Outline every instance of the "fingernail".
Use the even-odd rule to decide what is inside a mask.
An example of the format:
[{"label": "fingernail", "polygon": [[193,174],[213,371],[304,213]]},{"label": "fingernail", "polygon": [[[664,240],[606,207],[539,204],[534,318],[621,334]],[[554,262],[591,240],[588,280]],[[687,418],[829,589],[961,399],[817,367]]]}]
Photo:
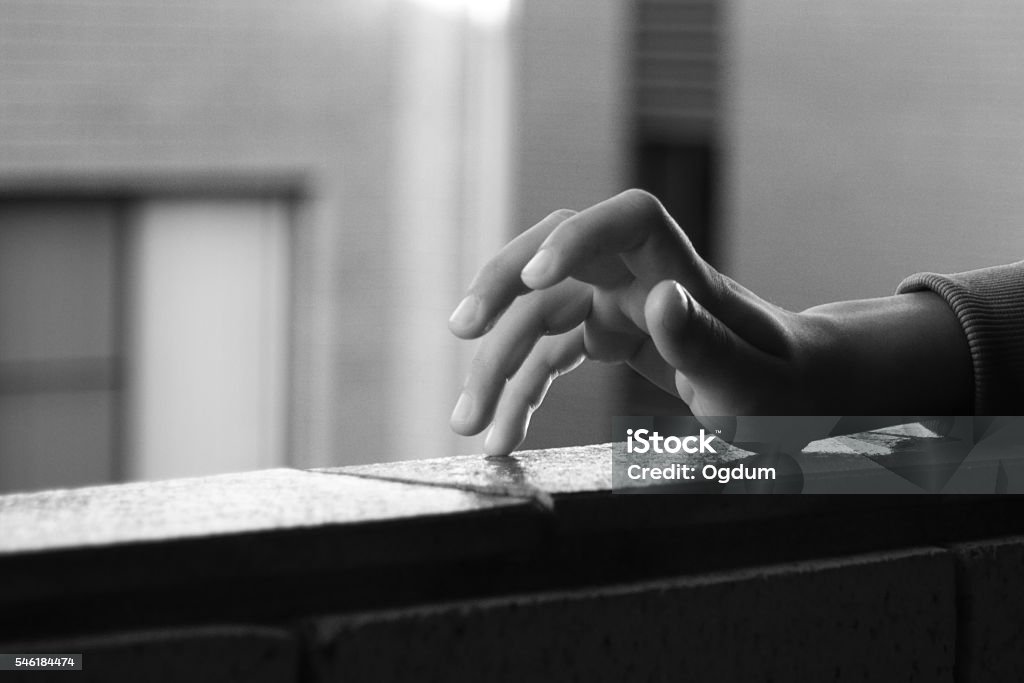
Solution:
[{"label": "fingernail", "polygon": [[549,249],[540,249],[521,271],[521,277],[524,283],[530,286],[531,282],[539,284],[548,274],[553,264],[554,259],[553,255]]},{"label": "fingernail", "polygon": [[479,311],[480,305],[479,299],[474,295],[469,295],[462,300],[456,308],[449,319],[449,325],[455,327],[464,329],[470,326],[474,323]]},{"label": "fingernail", "polygon": [[472,415],[474,404],[472,396],[467,392],[461,393],[451,416],[451,421],[453,424],[464,425],[469,422]]},{"label": "fingernail", "polygon": [[674,289],[676,294],[679,298],[682,304],[688,308],[687,292],[681,284],[675,281],[674,285]]}]

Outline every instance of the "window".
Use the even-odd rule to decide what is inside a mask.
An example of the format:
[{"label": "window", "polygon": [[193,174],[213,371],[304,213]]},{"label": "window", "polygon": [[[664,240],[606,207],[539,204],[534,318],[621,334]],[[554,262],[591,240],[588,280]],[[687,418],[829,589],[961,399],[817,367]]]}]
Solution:
[{"label": "window", "polygon": [[107,481],[119,478],[121,463],[118,423],[122,396],[123,340],[120,313],[120,213],[114,204],[105,202],[33,202],[0,203],[0,488],[11,490]]},{"label": "window", "polygon": [[289,314],[290,203],[286,197],[238,198],[121,198],[78,201],[14,199],[0,202],[0,489],[8,491],[133,479],[150,479],[267,467],[285,463]]}]

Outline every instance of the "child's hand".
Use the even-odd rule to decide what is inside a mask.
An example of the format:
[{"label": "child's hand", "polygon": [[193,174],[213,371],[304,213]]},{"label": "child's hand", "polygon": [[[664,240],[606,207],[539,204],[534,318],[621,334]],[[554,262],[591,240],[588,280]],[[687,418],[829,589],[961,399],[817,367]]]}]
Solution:
[{"label": "child's hand", "polygon": [[[632,189],[578,213],[558,210],[508,244],[479,273],[449,322],[452,332],[465,339],[485,335],[451,419],[452,427],[461,434],[475,434],[494,422],[485,444],[487,454],[509,453],[523,440],[532,411],[539,406],[552,380],[587,359],[626,363],[659,386],[683,399],[696,415],[815,414],[892,414],[893,401],[870,402],[883,388],[879,375],[891,367],[924,375],[936,368],[922,366],[915,332],[903,347],[883,332],[887,322],[935,324],[942,333],[963,336],[955,319],[939,298],[927,293],[821,307],[799,314],[776,307],[714,270],[695,251],[684,233],[652,195]],[[911,402],[900,414],[928,412],[922,404]],[[962,362],[967,350],[953,343],[950,353]],[[788,267],[799,268],[798,254]]]}]

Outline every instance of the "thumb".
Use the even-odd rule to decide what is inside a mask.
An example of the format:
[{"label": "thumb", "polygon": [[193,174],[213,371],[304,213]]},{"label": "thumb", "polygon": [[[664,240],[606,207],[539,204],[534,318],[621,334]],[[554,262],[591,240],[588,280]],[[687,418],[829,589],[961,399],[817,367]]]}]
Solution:
[{"label": "thumb", "polygon": [[676,281],[667,280],[659,283],[650,291],[646,299],[644,313],[649,332],[660,355],[693,386],[697,399],[703,407],[726,411],[718,414],[732,414],[736,408],[749,403],[744,397],[750,389],[762,381],[768,359],[725,325],[702,306]]}]

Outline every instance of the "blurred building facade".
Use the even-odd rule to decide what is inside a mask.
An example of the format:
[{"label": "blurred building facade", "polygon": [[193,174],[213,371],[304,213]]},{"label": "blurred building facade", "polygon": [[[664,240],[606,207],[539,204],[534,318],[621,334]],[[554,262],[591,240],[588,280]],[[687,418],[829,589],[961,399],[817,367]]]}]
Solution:
[{"label": "blurred building facade", "polygon": [[[580,2],[556,9],[540,2],[401,0],[167,3],[108,0],[3,0],[0,20],[0,303],[0,489],[13,490],[285,465],[308,466],[450,454],[479,447],[448,432],[447,417],[473,348],[450,337],[444,322],[477,267],[509,237],[555,208],[592,204],[627,185],[628,9],[624,1]],[[589,396],[535,431],[541,444],[579,442],[606,428],[612,382],[598,369],[573,380]]]},{"label": "blurred building facade", "polygon": [[[5,95],[0,118],[0,188],[6,209],[25,225],[7,254],[44,280],[36,286],[5,282],[3,328],[24,338],[3,344],[2,462],[31,462],[23,482],[5,469],[5,488],[31,486],[41,476],[49,485],[308,462],[314,453],[329,452],[335,432],[354,431],[358,406],[382,402],[381,347],[359,338],[387,326],[388,250],[379,248],[388,209],[393,91],[394,7],[382,2],[301,3],[6,2],[2,8],[0,82]],[[52,353],[39,345],[56,337],[70,340]],[[71,340],[84,320],[100,329]],[[366,283],[359,298],[345,295],[353,283]],[[61,267],[87,257],[80,274]],[[57,378],[61,366],[70,368],[77,380]],[[87,460],[96,461],[78,476],[70,473]],[[48,244],[74,253],[47,255]],[[105,365],[105,371],[86,372],[85,365]]]}]

